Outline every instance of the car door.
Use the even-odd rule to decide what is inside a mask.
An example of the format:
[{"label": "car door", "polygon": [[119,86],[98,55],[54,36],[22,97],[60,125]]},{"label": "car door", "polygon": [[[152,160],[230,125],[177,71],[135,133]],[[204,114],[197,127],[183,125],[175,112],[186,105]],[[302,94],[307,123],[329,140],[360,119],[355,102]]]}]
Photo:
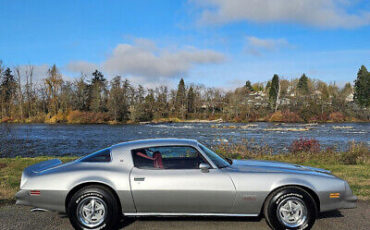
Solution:
[{"label": "car door", "polygon": [[[134,167],[131,172],[130,176],[132,193],[136,208],[138,213],[181,213],[185,214],[198,213],[229,213],[233,205],[236,192],[232,181],[229,176],[220,169],[212,168],[203,171],[199,169],[199,163],[208,163],[205,158],[196,148],[188,146],[164,146],[160,147],[150,148],[140,150],[141,158],[143,150],[148,157],[146,160],[134,159]],[[150,167],[147,160],[150,160],[151,152],[160,152],[162,157],[163,164],[163,168]],[[136,151],[132,151],[133,158],[137,158]],[[140,161],[144,162],[141,165]]]}]

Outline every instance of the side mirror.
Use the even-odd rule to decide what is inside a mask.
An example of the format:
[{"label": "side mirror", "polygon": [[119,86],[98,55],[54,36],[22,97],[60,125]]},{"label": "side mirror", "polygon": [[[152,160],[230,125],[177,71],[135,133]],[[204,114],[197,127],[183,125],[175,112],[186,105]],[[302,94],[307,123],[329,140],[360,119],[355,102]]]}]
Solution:
[{"label": "side mirror", "polygon": [[203,173],[209,172],[209,170],[211,167],[209,164],[205,163],[200,163],[199,166],[199,170],[200,168]]}]

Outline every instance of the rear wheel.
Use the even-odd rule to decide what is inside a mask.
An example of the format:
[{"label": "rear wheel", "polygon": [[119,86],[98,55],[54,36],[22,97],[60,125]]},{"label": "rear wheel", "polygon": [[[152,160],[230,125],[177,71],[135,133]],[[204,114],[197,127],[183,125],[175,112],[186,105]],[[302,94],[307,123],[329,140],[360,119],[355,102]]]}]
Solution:
[{"label": "rear wheel", "polygon": [[265,203],[264,209],[264,213],[266,221],[271,228],[279,230],[282,229],[311,229],[315,221],[317,213],[317,209],[315,201],[310,194],[303,189],[299,187],[291,186],[293,187],[286,187],[278,190],[272,193],[267,199]]},{"label": "rear wheel", "polygon": [[69,201],[68,208],[67,212],[71,223],[75,229],[116,229],[120,219],[118,202],[113,195],[110,190],[102,186],[96,185],[91,185],[83,188],[76,192]]}]

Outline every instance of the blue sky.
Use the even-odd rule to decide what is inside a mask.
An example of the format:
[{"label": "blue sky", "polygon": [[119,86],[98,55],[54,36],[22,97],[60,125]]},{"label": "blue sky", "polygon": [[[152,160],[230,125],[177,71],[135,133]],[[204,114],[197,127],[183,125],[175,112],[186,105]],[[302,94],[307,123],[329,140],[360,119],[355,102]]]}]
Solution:
[{"label": "blue sky", "polygon": [[150,87],[160,84],[175,85],[181,76],[187,81],[216,87],[231,88],[242,85],[247,80],[254,82],[263,82],[269,80],[275,72],[286,79],[297,78],[304,72],[310,77],[341,85],[345,82],[353,82],[360,65],[370,66],[370,1],[366,0],[285,0],[189,0],[87,1],[39,1],[10,1],[0,0],[0,58],[5,65],[12,67],[33,64],[37,76],[42,79],[49,65],[56,64],[67,78],[72,79],[80,76],[81,71],[89,75],[95,68],[102,70],[108,79],[118,74],[135,82]]}]

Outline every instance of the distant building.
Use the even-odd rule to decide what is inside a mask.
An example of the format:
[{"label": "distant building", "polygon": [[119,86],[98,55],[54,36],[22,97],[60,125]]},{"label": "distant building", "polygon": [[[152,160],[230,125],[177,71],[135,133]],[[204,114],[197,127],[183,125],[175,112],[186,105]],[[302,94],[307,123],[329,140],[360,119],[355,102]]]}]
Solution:
[{"label": "distant building", "polygon": [[345,99],[346,102],[352,102],[353,100],[353,95],[354,97],[353,93],[350,93]]}]

